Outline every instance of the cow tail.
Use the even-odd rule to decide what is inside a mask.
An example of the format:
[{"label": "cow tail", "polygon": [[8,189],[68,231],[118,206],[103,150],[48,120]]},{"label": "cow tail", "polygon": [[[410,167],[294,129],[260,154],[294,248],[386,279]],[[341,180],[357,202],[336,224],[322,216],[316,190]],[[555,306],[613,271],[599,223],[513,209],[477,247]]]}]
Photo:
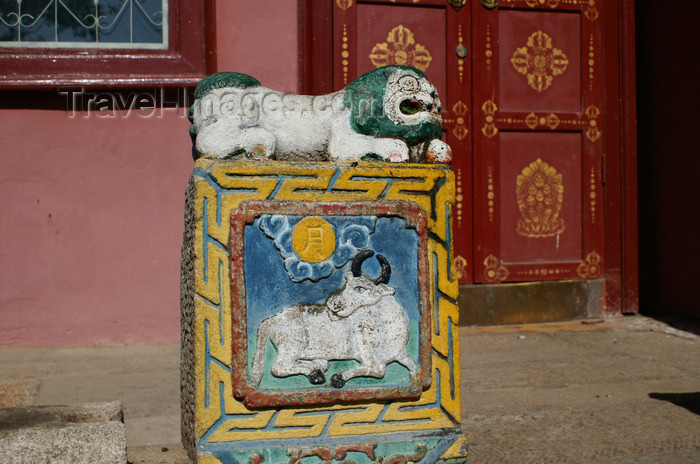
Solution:
[{"label": "cow tail", "polygon": [[258,333],[256,348],[251,370],[251,377],[255,385],[259,385],[263,377],[265,364],[265,352],[267,341],[269,338],[270,320],[266,319],[261,324],[259,328]]}]

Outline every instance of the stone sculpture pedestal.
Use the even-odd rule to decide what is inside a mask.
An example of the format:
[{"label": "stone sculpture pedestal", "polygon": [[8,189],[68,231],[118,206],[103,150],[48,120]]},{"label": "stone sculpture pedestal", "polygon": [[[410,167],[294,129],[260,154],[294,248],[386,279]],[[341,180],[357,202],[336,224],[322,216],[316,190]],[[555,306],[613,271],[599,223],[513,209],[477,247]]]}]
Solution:
[{"label": "stone sculpture pedestal", "polygon": [[[343,164],[240,160],[198,159],[187,190],[186,219],[182,259],[182,441],[191,458],[197,463],[318,463],[406,463],[466,463],[467,442],[460,429],[460,381],[457,295],[458,285],[452,261],[451,212],[454,201],[454,178],[448,166],[359,162]],[[382,377],[356,376],[335,387],[332,378],[362,364],[330,353],[327,361],[314,361],[324,376],[275,375],[272,366],[289,350],[309,349],[311,343],[322,343],[316,350],[331,352],[343,342],[322,344],[323,333],[303,333],[304,323],[290,322],[287,335],[261,339],[263,323],[287,308],[303,306],[314,316],[333,306],[328,297],[349,290],[342,286],[359,274],[360,270],[399,305],[398,316],[380,323],[376,312],[346,330],[376,331],[397,321],[377,343],[389,343],[368,354],[373,364],[400,339],[410,360],[388,361]],[[328,334],[343,316],[341,311],[329,317]],[[364,264],[356,264],[358,255],[364,256]]]}]

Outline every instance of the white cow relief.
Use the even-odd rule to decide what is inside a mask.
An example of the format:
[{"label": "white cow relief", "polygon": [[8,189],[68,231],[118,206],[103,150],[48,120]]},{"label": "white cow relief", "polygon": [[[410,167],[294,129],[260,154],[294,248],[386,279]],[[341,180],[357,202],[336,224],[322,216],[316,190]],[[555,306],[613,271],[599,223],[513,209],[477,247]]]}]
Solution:
[{"label": "white cow relief", "polygon": [[348,380],[357,377],[383,378],[388,364],[395,361],[407,368],[412,376],[417,372],[417,365],[407,352],[409,325],[405,311],[395,297],[395,289],[387,285],[391,275],[391,266],[384,256],[377,253],[376,257],[381,267],[380,275],[375,280],[362,274],[362,263],[375,254],[370,250],[364,250],[357,253],[352,261],[350,270],[346,272],[342,289],[328,297],[323,304],[298,304],[287,307],[262,321],[258,330],[256,346],[250,376],[255,385],[260,385],[265,369],[265,351],[268,339],[274,344],[277,353],[270,367],[272,375],[280,378],[303,373],[312,385],[320,385],[326,382],[326,372],[329,368],[329,361],[356,360],[360,365],[341,370],[331,376],[331,385],[335,388],[342,388]]}]

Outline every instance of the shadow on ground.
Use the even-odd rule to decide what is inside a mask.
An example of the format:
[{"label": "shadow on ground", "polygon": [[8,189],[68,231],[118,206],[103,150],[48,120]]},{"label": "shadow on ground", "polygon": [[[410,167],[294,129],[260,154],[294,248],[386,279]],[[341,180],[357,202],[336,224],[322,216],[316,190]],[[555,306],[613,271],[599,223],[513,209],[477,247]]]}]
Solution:
[{"label": "shadow on ground", "polygon": [[666,313],[649,310],[644,312],[644,316],[654,319],[676,329],[691,333],[700,336],[700,318],[696,318],[691,316],[678,314]]},{"label": "shadow on ground", "polygon": [[681,407],[697,415],[700,415],[700,392],[684,393],[659,393],[653,392],[648,394],[650,398],[669,402]]}]

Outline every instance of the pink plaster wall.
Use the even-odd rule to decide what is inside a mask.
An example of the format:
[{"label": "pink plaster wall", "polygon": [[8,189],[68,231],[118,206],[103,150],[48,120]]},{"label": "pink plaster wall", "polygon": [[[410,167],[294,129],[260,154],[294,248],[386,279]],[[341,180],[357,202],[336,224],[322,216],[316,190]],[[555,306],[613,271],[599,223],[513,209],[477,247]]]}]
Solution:
[{"label": "pink plaster wall", "polygon": [[[176,342],[179,338],[179,258],[183,223],[184,189],[192,167],[187,120],[182,112],[166,109],[162,118],[122,114],[110,119],[95,116],[71,118],[62,110],[3,110],[0,100],[0,125],[3,129],[0,162],[0,344],[32,346]],[[219,70],[235,70],[251,74],[267,86],[286,91],[297,90],[297,25],[295,0],[278,1],[261,15],[259,0],[218,1],[217,8],[217,46]]]},{"label": "pink plaster wall", "polygon": [[9,139],[0,158],[0,197],[3,203],[0,218],[0,338],[3,344],[34,345],[176,341],[178,329],[178,252],[182,226],[183,192],[191,166],[188,148],[187,119],[183,117],[143,118],[134,115],[105,120],[96,116],[71,119],[62,111],[6,110],[0,113],[0,124]]},{"label": "pink plaster wall", "polygon": [[297,38],[298,28],[296,0],[278,0],[274,2],[262,2],[258,0],[237,0],[216,2],[218,66],[219,71],[235,71],[249,74],[257,78],[262,85],[282,91],[295,92],[298,87],[298,61]]}]

